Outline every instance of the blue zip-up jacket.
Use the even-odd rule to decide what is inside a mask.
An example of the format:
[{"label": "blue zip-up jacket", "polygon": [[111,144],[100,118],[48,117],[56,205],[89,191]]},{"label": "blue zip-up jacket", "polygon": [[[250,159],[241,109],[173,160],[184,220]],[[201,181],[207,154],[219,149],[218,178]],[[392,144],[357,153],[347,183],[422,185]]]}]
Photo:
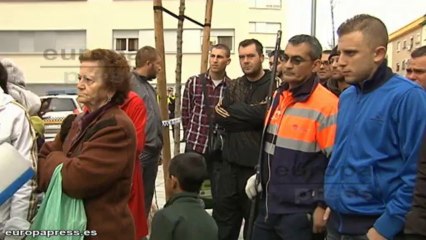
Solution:
[{"label": "blue zip-up jacket", "polygon": [[340,97],[337,125],[336,139],[331,159],[325,175],[325,200],[332,210],[328,225],[341,233],[361,235],[366,234],[369,228],[373,227],[382,235],[388,239],[393,239],[395,235],[402,231],[405,221],[405,216],[411,206],[419,149],[426,127],[426,95],[424,90],[414,83],[400,76],[396,75],[383,63],[371,79],[364,82],[363,87],[351,86]]}]

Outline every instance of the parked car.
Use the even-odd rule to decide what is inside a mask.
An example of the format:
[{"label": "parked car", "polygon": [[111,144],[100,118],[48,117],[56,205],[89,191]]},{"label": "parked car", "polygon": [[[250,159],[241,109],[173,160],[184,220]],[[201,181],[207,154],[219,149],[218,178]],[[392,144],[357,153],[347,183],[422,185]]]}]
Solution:
[{"label": "parked car", "polygon": [[68,95],[64,94],[62,95],[49,95],[40,97],[41,101],[40,116],[43,120],[45,125],[45,137],[46,141],[53,140],[60,129],[61,124],[64,118],[73,113],[78,114],[83,110],[77,101],[77,95]]}]

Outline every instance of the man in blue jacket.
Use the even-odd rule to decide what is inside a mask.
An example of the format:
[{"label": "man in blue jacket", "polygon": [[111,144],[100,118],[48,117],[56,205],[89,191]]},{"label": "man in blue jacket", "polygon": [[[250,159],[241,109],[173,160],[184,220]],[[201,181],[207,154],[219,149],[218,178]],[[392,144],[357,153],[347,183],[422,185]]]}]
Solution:
[{"label": "man in blue jacket", "polygon": [[420,86],[400,76],[394,74],[386,65],[386,55],[388,40],[387,29],[381,20],[373,16],[362,14],[349,19],[341,25],[337,31],[339,38],[338,47],[341,53],[338,62],[347,83],[352,84],[340,97],[336,138],[332,156],[325,177],[325,199],[331,211],[327,225],[328,239],[368,239],[372,240],[391,239],[398,239],[402,232],[405,222],[405,216],[411,206],[420,146],[426,127],[426,94]]}]

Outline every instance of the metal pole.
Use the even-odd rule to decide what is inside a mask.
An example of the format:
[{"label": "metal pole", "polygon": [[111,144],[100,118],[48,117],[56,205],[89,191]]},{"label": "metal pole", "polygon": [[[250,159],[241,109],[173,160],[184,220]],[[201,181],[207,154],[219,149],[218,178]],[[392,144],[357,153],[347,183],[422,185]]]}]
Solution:
[{"label": "metal pole", "polygon": [[316,16],[317,0],[311,0],[311,34],[312,36],[316,36]]}]

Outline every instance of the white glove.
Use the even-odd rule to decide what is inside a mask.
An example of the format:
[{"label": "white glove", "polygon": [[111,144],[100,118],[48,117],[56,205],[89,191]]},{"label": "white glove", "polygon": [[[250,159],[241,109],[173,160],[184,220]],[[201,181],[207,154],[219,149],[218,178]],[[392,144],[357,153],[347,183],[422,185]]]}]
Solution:
[{"label": "white glove", "polygon": [[262,187],[260,182],[256,183],[256,174],[255,174],[251,176],[247,181],[245,189],[246,194],[248,197],[248,198],[252,200],[257,194],[258,193],[262,192]]}]

